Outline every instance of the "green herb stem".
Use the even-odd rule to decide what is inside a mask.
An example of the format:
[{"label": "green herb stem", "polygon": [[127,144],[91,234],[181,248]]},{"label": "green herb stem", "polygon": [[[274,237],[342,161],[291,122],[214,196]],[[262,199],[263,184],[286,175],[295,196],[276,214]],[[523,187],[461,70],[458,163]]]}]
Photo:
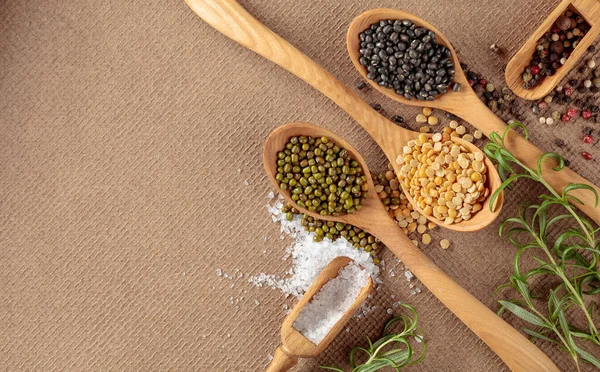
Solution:
[{"label": "green herb stem", "polygon": [[[500,236],[504,231],[506,226],[510,225],[507,234],[509,241],[519,249],[514,262],[515,274],[510,276],[510,283],[499,288],[510,286],[521,295],[523,301],[499,301],[502,305],[500,312],[506,309],[525,321],[534,325],[539,331],[524,329],[530,336],[559,344],[571,355],[578,370],[580,369],[580,359],[600,368],[600,360],[580,347],[574,340],[581,342],[588,341],[600,346],[600,336],[592,315],[592,306],[588,309],[585,304],[585,295],[600,293],[600,274],[597,269],[600,256],[596,234],[600,232],[600,228],[594,228],[590,222],[575,211],[571,203],[581,203],[581,201],[568,193],[574,189],[584,189],[594,193],[598,207],[598,194],[591,186],[583,184],[569,184],[561,194],[554,190],[543,177],[541,164],[548,159],[554,159],[557,163],[553,170],[558,171],[564,167],[564,159],[555,153],[545,153],[538,160],[536,169],[529,168],[507,150],[504,141],[507,133],[514,128],[522,128],[528,138],[527,130],[521,123],[514,123],[501,135],[494,133],[490,136],[491,142],[487,144],[484,150],[489,157],[496,161],[503,183],[492,195],[490,202],[490,209],[501,192],[509,187],[511,183],[521,178],[530,179],[543,185],[549,193],[540,195],[541,203],[523,206],[519,209],[517,216],[506,219],[500,226]],[[528,279],[540,275],[553,275],[560,279],[560,284],[550,291],[548,297],[548,313],[535,306],[529,287]],[[541,249],[547,261],[536,256],[532,258],[540,265],[522,274],[521,263],[525,252],[532,248]],[[566,312],[574,306],[583,313],[588,324],[589,331],[578,329],[568,322]],[[549,227],[557,221],[570,219],[576,227],[569,226],[566,231],[556,236],[548,231]],[[567,212],[553,217],[549,216],[550,206],[560,206]],[[517,240],[516,236],[528,236],[531,240],[524,244]],[[584,284],[589,286],[589,290],[582,289]],[[549,338],[552,333],[557,339]],[[526,308],[519,305],[524,303]],[[520,171],[514,170],[518,166]]]}]

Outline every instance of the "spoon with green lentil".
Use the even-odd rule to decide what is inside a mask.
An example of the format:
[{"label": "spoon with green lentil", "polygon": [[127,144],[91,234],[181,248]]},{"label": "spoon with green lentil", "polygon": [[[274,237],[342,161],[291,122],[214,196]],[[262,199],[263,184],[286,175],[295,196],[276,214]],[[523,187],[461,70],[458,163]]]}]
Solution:
[{"label": "spoon with green lentil", "polygon": [[[323,93],[353,117],[380,146],[394,167],[397,174],[401,174],[402,166],[395,161],[403,154],[409,141],[415,140],[415,151],[425,151],[419,158],[427,157],[424,162],[441,164],[440,151],[430,152],[429,147],[439,146],[432,143],[426,144],[422,141],[416,142],[419,138],[420,133],[411,131],[396,125],[372,108],[353,92],[320,66],[280,37],[275,34],[255,19],[237,3],[231,0],[220,1],[212,0],[186,0],[187,4],[208,23],[229,37],[290,71]],[[481,205],[486,205],[491,195],[501,183],[496,169],[483,152],[471,143],[456,137],[444,139],[441,151],[451,151],[448,141],[471,154],[480,153],[486,172],[486,181],[475,181],[477,190],[465,186],[470,182],[465,180],[464,185],[458,181],[464,177],[469,177],[473,171],[463,167],[464,173],[459,176],[458,169],[449,169],[450,165],[458,158],[434,171],[433,176],[430,171],[423,176],[412,177],[408,183],[415,181],[415,185],[402,184],[402,188],[412,206],[431,221],[446,228],[458,231],[476,231],[492,223],[499,214],[503,200],[502,195],[491,208],[479,208],[465,202],[468,193],[473,193],[468,197],[476,201],[481,197]],[[435,203],[450,204],[446,206],[439,205],[443,211],[446,207],[450,210],[459,212],[451,218],[440,211]],[[457,178],[453,181],[444,178],[446,171],[454,173]],[[436,198],[436,194],[446,193],[445,198]],[[419,170],[416,164],[409,172]],[[475,159],[467,159],[469,165]],[[346,199],[350,208],[350,199]],[[451,190],[454,184],[455,189],[460,191]],[[486,198],[486,191],[482,187],[488,190]]]},{"label": "spoon with green lentil", "polygon": [[[268,177],[283,197],[299,211],[315,218],[355,225],[380,239],[433,294],[476,334],[514,371],[558,371],[550,359],[526,338],[468,292],[440,269],[403,234],[400,228],[388,215],[384,205],[376,193],[372,191],[375,187],[368,168],[363,158],[346,140],[323,128],[309,123],[289,123],[274,130],[266,139],[263,152],[263,164]],[[292,174],[287,183],[283,183],[281,168],[286,168],[285,149],[303,144],[288,155],[296,154],[302,159],[300,152],[320,148],[326,154],[323,160],[323,168],[307,169],[300,166],[295,169],[287,167],[285,174]],[[303,186],[288,186],[291,180],[302,179],[310,173],[314,179]],[[333,175],[338,176],[338,181],[346,180],[347,187],[328,189],[334,182]],[[320,181],[321,177],[333,177],[331,181]],[[349,196],[341,196],[350,189]],[[353,182],[347,180],[354,176]],[[346,202],[351,197],[352,203]]]}]

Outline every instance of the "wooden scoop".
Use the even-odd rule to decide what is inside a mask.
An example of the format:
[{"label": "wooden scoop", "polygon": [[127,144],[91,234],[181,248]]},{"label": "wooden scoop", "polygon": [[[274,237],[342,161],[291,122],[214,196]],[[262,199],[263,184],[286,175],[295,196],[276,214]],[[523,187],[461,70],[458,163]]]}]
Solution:
[{"label": "wooden scoop", "polygon": [[[548,95],[576,64],[586,52],[588,48],[600,33],[600,2],[597,0],[564,0],[558,6],[531,36],[516,54],[515,54],[507,65],[505,73],[505,78],[508,86],[515,94],[525,99],[532,100],[536,100]],[[587,33],[575,48],[563,66],[558,69],[554,75],[546,77],[540,84],[531,89],[524,89],[522,75],[524,70],[529,64],[535,51],[538,41],[553,25],[557,18],[561,16],[569,7],[582,16],[591,27]]]},{"label": "wooden scoop", "polygon": [[[349,114],[372,136],[382,149],[398,174],[400,168],[396,162],[397,157],[402,154],[402,149],[409,140],[417,138],[420,133],[402,128],[382,116],[320,66],[261,24],[243,9],[239,4],[232,0],[186,0],[189,6],[201,17],[218,30],[243,45],[276,63],[298,76],[330,98]],[[468,220],[448,225],[433,217],[425,214],[402,185],[404,193],[415,209],[435,223],[449,229],[459,231],[476,231],[492,223],[499,214],[503,201],[503,195],[499,196],[492,212],[488,207],[489,197],[483,204],[484,208]],[[486,186],[490,189],[490,196],[502,182],[496,169],[484,154],[485,164],[488,170],[488,182]],[[474,145],[457,137],[451,137],[452,141],[463,146],[472,152],[481,151]]]},{"label": "wooden scoop", "polygon": [[368,168],[364,160],[356,150],[342,138],[327,130],[309,123],[290,123],[276,129],[266,138],[263,154],[263,160],[266,173],[274,186],[279,190],[278,183],[275,178],[277,171],[277,153],[283,149],[290,137],[302,135],[316,137],[325,136],[347,150],[353,159],[359,162],[367,178],[369,190],[360,210],[354,213],[335,217],[331,216],[323,216],[296,205],[288,192],[279,192],[287,201],[301,212],[318,219],[347,223],[358,227],[379,238],[434,295],[493,350],[513,371],[559,371],[548,357],[526,338],[484,305],[440,269],[404,235],[399,226],[389,217],[383,204],[374,190],[374,185]]},{"label": "wooden scoop", "polygon": [[294,322],[304,307],[321,288],[330,280],[336,277],[341,269],[354,261],[347,257],[338,257],[329,263],[318,276],[298,303],[287,316],[282,324],[281,333],[282,344],[275,351],[273,359],[266,372],[273,372],[286,371],[296,365],[298,358],[313,358],[323,352],[332,341],[336,337],[372,291],[373,285],[371,278],[368,279],[368,283],[360,292],[353,305],[349,308],[317,346],[305,337],[293,327]]},{"label": "wooden scoop", "polygon": [[[390,9],[375,9],[363,13],[353,20],[347,32],[347,47],[351,60],[363,78],[381,93],[398,102],[408,105],[436,108],[449,112],[462,118],[480,130],[488,138],[493,131],[501,134],[506,130],[506,124],[491,111],[479,98],[469,85],[453,47],[446,37],[432,25],[424,20],[412,14],[398,10]],[[372,24],[387,19],[409,19],[414,23],[435,32],[437,41],[450,49],[455,69],[455,81],[461,84],[461,88],[459,92],[450,91],[437,97],[432,101],[409,100],[397,94],[393,90],[381,87],[376,82],[366,79],[367,69],[359,63],[359,34]],[[536,169],[538,158],[544,153],[540,149],[512,130],[505,139],[505,146],[518,159],[529,168]],[[573,3],[591,25],[592,29],[588,33],[577,48],[578,52],[570,57],[569,61],[576,60],[597,35],[600,29],[600,25],[595,25],[600,15],[600,0],[574,0]],[[592,187],[600,194],[600,188],[596,186],[567,167],[557,173],[551,169],[556,164],[550,160],[541,165],[545,180],[560,194],[569,183],[579,183],[586,184]],[[569,192],[584,203],[572,203],[585,213],[598,224],[600,224],[600,208],[595,208],[595,197],[593,193],[587,190],[580,189]],[[567,65],[563,71],[569,70]],[[509,81],[507,68],[507,81]]]}]

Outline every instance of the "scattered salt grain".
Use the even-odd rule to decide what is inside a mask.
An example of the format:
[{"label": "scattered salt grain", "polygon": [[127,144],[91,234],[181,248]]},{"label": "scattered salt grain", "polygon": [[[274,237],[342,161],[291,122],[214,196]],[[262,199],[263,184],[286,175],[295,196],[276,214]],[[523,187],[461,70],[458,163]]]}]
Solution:
[{"label": "scattered salt grain", "polygon": [[392,315],[393,313],[393,309],[389,308],[388,308],[386,312],[388,313],[386,314]]},{"label": "scattered salt grain", "polygon": [[347,310],[353,305],[360,292],[368,283],[369,274],[353,262],[341,268],[337,277],[330,280],[322,286],[318,293],[314,295],[309,303],[303,308],[294,322],[293,327],[301,333],[308,339],[316,345],[320,343],[333,327],[342,317]]},{"label": "scattered salt grain", "polygon": [[293,238],[291,245],[287,247],[283,260],[292,259],[292,266],[285,277],[263,273],[250,277],[248,281],[258,287],[269,287],[281,290],[285,294],[300,298],[324,268],[334,259],[341,256],[349,257],[357,264],[366,270],[375,282],[379,282],[379,267],[374,264],[372,256],[367,252],[355,248],[346,239],[338,239],[334,242],[326,238],[321,242],[313,242],[313,233],[307,232],[301,224],[301,217],[297,216],[291,221],[286,220],[285,213],[280,212],[284,202],[281,197],[267,204],[267,209],[275,222],[280,222],[281,233]]},{"label": "scattered salt grain", "polygon": [[414,276],[410,270],[406,270],[404,273],[407,280],[410,281]]},{"label": "scattered salt grain", "polygon": [[249,181],[247,180],[248,179],[244,180],[244,185],[248,186],[249,185]]},{"label": "scattered salt grain", "polygon": [[216,272],[217,276],[221,277],[222,275],[222,270],[220,269],[216,269]]},{"label": "scattered salt grain", "polygon": [[255,305],[258,305],[256,306],[260,305],[260,302],[258,300],[254,300]]}]

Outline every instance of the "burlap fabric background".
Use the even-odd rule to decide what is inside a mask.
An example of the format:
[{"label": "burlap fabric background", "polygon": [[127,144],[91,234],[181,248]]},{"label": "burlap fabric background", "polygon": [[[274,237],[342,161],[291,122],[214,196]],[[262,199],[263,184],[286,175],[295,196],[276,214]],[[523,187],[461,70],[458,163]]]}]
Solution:
[{"label": "burlap fabric background", "polygon": [[[290,264],[280,259],[289,241],[279,239],[279,227],[272,222],[264,207],[269,186],[260,159],[262,141],[272,129],[290,120],[318,123],[345,137],[359,149],[374,171],[386,165],[382,152],[356,123],[324,97],[294,77],[229,40],[202,22],[182,1],[29,1],[3,0],[0,9],[0,371],[164,371],[261,371],[278,343],[284,304],[294,304],[278,291],[251,287],[246,276],[262,272],[283,274]],[[243,5],[255,16],[351,86],[360,81],[347,56],[344,43],[346,27],[359,12],[374,7],[398,7],[427,18],[452,40],[463,61],[497,85],[502,83],[502,59],[488,51],[490,43],[499,43],[513,53],[559,1],[510,0],[504,1],[358,1],[243,0]],[[507,371],[499,359],[428,292],[412,295],[404,277],[384,277],[383,298],[392,294],[418,307],[429,348],[428,358],[413,371]],[[497,223],[480,232],[459,234],[437,228],[433,238],[449,237],[454,248],[443,252],[435,243],[425,249],[430,257],[489,307],[498,307],[492,292],[510,273],[513,248],[497,236]],[[536,143],[552,151],[554,138],[561,137],[572,146],[566,152],[574,168],[593,181],[600,182],[597,163],[579,159],[582,121],[545,128],[531,114],[528,121]],[[315,371],[320,363],[344,364],[350,347],[364,341],[364,335],[377,336],[386,318],[384,300],[380,311],[350,323],[351,331],[340,336],[318,360],[301,362],[298,370]],[[370,91],[362,94],[368,102],[380,102],[388,113],[413,117],[416,112]],[[519,187],[508,195],[504,216],[520,201],[540,191]],[[574,369],[566,356],[543,343],[539,345],[566,371]],[[217,267],[228,273],[244,272],[244,279],[230,280],[217,277]]]}]

